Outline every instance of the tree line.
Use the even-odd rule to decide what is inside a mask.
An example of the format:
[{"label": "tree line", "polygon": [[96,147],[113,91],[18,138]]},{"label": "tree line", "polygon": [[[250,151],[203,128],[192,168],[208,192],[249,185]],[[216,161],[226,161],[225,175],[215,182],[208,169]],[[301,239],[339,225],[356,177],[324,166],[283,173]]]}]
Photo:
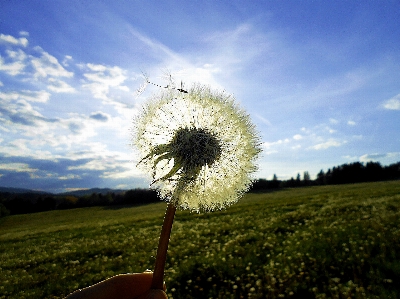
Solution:
[{"label": "tree line", "polygon": [[272,180],[260,179],[256,180],[252,186],[251,191],[256,192],[266,190],[284,188],[289,188],[307,186],[341,184],[346,184],[366,182],[379,181],[396,180],[400,179],[400,162],[395,163],[388,166],[383,166],[378,162],[367,162],[366,164],[359,162],[355,162],[353,163],[345,164],[328,169],[325,173],[322,169],[317,175],[316,178],[312,180],[308,171],[303,172],[303,176],[302,178],[299,172],[296,177],[288,180],[278,180],[278,178],[275,174]]},{"label": "tree line", "polygon": [[[159,199],[156,191],[149,189],[132,189],[132,190],[121,192],[95,193],[81,196],[71,195],[62,195],[30,192],[24,193],[0,192],[0,218],[8,215],[32,213],[60,209],[67,209],[84,207],[101,206],[139,205],[158,202]],[[387,166],[383,166],[378,162],[371,162],[365,163],[355,162],[334,167],[325,172],[321,170],[313,181],[308,171],[304,171],[302,178],[298,173],[296,177],[288,180],[279,180],[275,174],[272,180],[260,179],[256,180],[251,188],[250,192],[262,192],[268,190],[274,190],[282,188],[290,188],[306,186],[355,183],[391,180],[396,180],[400,179],[400,162]]]},{"label": "tree line", "polygon": [[128,191],[117,193],[113,192],[109,192],[105,194],[93,192],[92,194],[80,196],[51,194],[43,193],[35,193],[31,192],[23,193],[0,192],[0,218],[8,215],[32,213],[60,209],[66,209],[97,206],[110,206],[133,205],[140,205],[158,202],[159,199],[156,191],[148,189],[133,189]]}]

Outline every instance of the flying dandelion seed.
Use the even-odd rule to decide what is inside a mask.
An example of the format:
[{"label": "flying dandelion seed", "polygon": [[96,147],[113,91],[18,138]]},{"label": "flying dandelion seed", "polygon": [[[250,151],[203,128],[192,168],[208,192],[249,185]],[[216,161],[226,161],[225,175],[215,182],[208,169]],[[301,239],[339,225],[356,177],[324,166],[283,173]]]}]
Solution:
[{"label": "flying dandelion seed", "polygon": [[260,143],[255,128],[251,123],[248,115],[236,105],[233,96],[222,92],[215,91],[206,86],[198,84],[183,92],[179,89],[167,88],[153,97],[143,109],[141,113],[134,121],[133,143],[138,149],[141,155],[138,166],[148,173],[152,174],[152,188],[157,189],[161,198],[179,208],[198,212],[222,209],[236,202],[248,190],[252,183],[251,176],[257,168],[255,163],[260,151]]}]

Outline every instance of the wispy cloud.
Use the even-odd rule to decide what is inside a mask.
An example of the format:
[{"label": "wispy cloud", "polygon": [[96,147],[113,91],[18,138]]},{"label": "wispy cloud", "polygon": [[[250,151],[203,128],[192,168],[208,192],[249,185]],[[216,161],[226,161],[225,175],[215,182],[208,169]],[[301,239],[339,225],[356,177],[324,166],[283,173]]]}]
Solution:
[{"label": "wispy cloud", "polygon": [[268,126],[272,126],[271,122],[269,120],[258,114],[255,114],[256,117],[261,120],[262,123]]}]

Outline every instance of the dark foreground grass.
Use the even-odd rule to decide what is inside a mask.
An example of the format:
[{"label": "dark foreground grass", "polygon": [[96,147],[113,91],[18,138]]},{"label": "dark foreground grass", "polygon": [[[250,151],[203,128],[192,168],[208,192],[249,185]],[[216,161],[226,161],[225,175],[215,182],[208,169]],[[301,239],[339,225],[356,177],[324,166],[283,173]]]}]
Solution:
[{"label": "dark foreground grass", "polygon": [[[169,298],[400,298],[400,181],[304,188],[261,194],[249,194],[237,204],[224,211],[205,214],[176,213],[166,268],[166,279]],[[49,212],[8,217],[0,223],[0,298],[61,298],[73,290],[84,287],[116,274],[130,272],[140,272],[153,267],[157,244],[166,204],[160,203],[136,208],[128,207],[117,209],[91,208]]]}]

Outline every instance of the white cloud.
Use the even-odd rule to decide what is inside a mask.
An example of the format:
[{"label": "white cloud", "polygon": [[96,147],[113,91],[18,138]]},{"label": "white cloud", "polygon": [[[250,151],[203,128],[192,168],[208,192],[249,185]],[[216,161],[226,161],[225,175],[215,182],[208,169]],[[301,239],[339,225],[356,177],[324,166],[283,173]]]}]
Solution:
[{"label": "white cloud", "polygon": [[286,138],[287,139],[281,139],[277,141],[273,142],[266,142],[262,143],[262,146],[267,149],[271,149],[270,148],[275,146],[278,145],[285,144],[290,142],[290,140]]},{"label": "white cloud", "polygon": [[338,124],[339,122],[339,121],[333,118],[330,118],[329,121],[331,124]]},{"label": "white cloud", "polygon": [[74,88],[65,82],[58,79],[53,78],[49,78],[48,80],[50,84],[49,86],[48,84],[48,89],[57,93],[72,93],[76,92],[75,88]]},{"label": "white cloud", "polygon": [[24,157],[30,154],[30,150],[27,145],[28,141],[29,140],[22,139],[18,138],[20,139],[15,139],[7,143],[8,142],[3,142],[2,146],[0,148],[0,153],[6,156],[7,157],[15,157],[19,156]]},{"label": "white cloud", "polygon": [[49,93],[45,91],[23,91],[25,94],[24,93],[23,98],[29,101],[34,102],[46,103],[50,98],[50,93]]},{"label": "white cloud", "polygon": [[50,98],[50,93],[47,93],[49,92],[43,90],[41,91],[37,91],[21,90],[23,91],[11,93],[11,94],[14,98],[16,96],[21,99],[31,102],[46,103]]},{"label": "white cloud", "polygon": [[268,155],[279,153],[279,151],[277,150],[263,150],[262,154],[267,156]]},{"label": "white cloud", "polygon": [[6,62],[4,58],[0,55],[0,70],[12,76],[15,76],[20,74],[26,66],[25,59],[26,61],[27,56],[22,50],[18,49],[17,51],[7,50],[6,49],[8,63]]},{"label": "white cloud", "polygon": [[360,156],[359,160],[361,162],[378,161],[382,162],[383,161],[386,159],[392,160],[397,158],[400,157],[400,152],[392,152],[388,153],[385,153],[381,154],[377,153],[367,154]]},{"label": "white cloud", "polygon": [[392,98],[384,102],[383,107],[390,110],[400,110],[400,93]]},{"label": "white cloud", "polygon": [[95,64],[93,64],[89,63],[85,65],[91,70],[97,72],[105,72],[107,69],[107,67],[103,65]]},{"label": "white cloud", "polygon": [[[100,128],[105,123],[97,121],[88,121],[87,115],[71,114],[66,118],[50,118],[41,114],[41,107],[35,105],[42,105],[48,101],[50,97],[49,93],[45,91],[36,92],[31,91],[0,93],[0,122],[6,125],[4,128],[0,126],[0,130],[6,130],[12,136],[21,136],[25,141],[16,145],[12,145],[9,141],[7,146],[2,147],[2,152],[5,152],[12,156],[16,154],[23,156],[34,156],[41,155],[46,148],[51,148],[56,152],[60,150],[76,147],[85,147],[88,140],[99,132]],[[40,152],[35,153],[36,149]]]},{"label": "white cloud", "polygon": [[359,160],[362,162],[367,162],[372,161],[376,160],[375,161],[380,159],[386,157],[386,154],[382,154],[374,153],[372,154],[367,154],[360,156]]},{"label": "white cloud", "polygon": [[34,77],[38,78],[39,77],[45,77],[49,76],[58,77],[73,77],[73,72],[68,71],[60,64],[56,58],[43,50],[39,47],[33,48],[38,51],[41,55],[41,57],[36,57],[30,56],[32,64],[35,70]]},{"label": "white cloud", "polygon": [[346,143],[346,141],[341,142],[336,140],[331,139],[325,142],[320,143],[310,147],[312,149],[319,150],[323,150],[327,149],[331,147],[338,147]]},{"label": "white cloud", "polygon": [[18,172],[32,172],[37,170],[30,168],[30,166],[28,164],[24,163],[1,163],[0,166],[0,170],[4,170]]},{"label": "white cloud", "polygon": [[351,120],[350,120],[346,123],[351,126],[355,126],[356,124],[357,123]]},{"label": "white cloud", "polygon": [[118,169],[115,170],[117,171],[105,171],[101,177],[104,178],[113,179],[117,180],[126,178],[135,177],[142,177],[143,175],[143,173],[135,168],[133,163],[128,163],[124,168],[128,170],[122,171],[121,171]]},{"label": "white cloud", "polygon": [[68,55],[65,55],[64,59],[62,63],[63,65],[67,67],[68,65],[69,67],[69,62],[72,61],[72,56]]},{"label": "white cloud", "polygon": [[118,86],[117,88],[122,91],[127,92],[131,91],[130,90],[129,87],[122,85],[123,86]]},{"label": "white cloud", "polygon": [[61,180],[66,180],[77,179],[81,179],[81,176],[80,175],[72,174],[68,174],[64,176],[59,176],[58,179]]},{"label": "white cloud", "polygon": [[263,154],[265,155],[269,155],[277,153],[279,153],[279,148],[284,146],[290,143],[290,139],[286,138],[287,139],[281,139],[274,142],[263,142],[262,145],[263,149],[264,147]]},{"label": "white cloud", "polygon": [[299,134],[297,134],[293,136],[294,141],[295,140],[299,140],[303,139],[303,136]]},{"label": "white cloud", "polygon": [[[50,123],[56,121],[48,119],[41,114],[36,106],[45,103],[49,100],[50,94],[45,91],[22,91],[20,92],[12,92],[4,93],[0,92],[0,122],[6,126],[0,128],[1,131],[7,132],[7,136],[14,138],[23,136],[34,135],[45,129]],[[8,150],[14,155],[17,152],[12,148]],[[23,157],[26,154],[22,154]]]},{"label": "white cloud", "polygon": [[327,128],[328,132],[331,134],[338,132],[337,131],[337,130],[332,129],[328,127]]},{"label": "white cloud", "polygon": [[91,72],[83,74],[89,83],[83,84],[83,87],[89,89],[95,98],[99,98],[106,101],[110,101],[109,96],[110,88],[118,88],[123,90],[127,90],[121,84],[127,79],[126,75],[126,71],[116,66],[112,67],[108,67],[103,65],[97,65],[88,63],[86,66]]},{"label": "white cloud", "polygon": [[44,103],[48,101],[50,97],[50,93],[49,93],[45,91],[31,91],[23,90],[19,92],[10,92],[6,93],[0,92],[0,99],[3,99],[5,106],[6,107],[10,107],[7,105],[13,105],[12,101],[13,101],[21,107],[23,106],[24,101],[29,102],[35,102]]},{"label": "white cloud", "polygon": [[104,144],[92,144],[92,148],[97,148],[97,151],[86,151],[79,154],[73,154],[68,157],[74,160],[89,159],[91,160],[83,164],[68,167],[69,171],[81,170],[82,171],[88,170],[95,171],[103,171],[102,178],[121,179],[121,178],[138,177],[144,174],[134,166],[136,164],[132,161],[132,157],[127,153],[109,151]]},{"label": "white cloud", "polygon": [[0,34],[0,43],[5,43],[17,46],[21,46],[25,47],[28,45],[28,41],[27,38],[23,37],[19,38],[16,38],[10,35]]}]

